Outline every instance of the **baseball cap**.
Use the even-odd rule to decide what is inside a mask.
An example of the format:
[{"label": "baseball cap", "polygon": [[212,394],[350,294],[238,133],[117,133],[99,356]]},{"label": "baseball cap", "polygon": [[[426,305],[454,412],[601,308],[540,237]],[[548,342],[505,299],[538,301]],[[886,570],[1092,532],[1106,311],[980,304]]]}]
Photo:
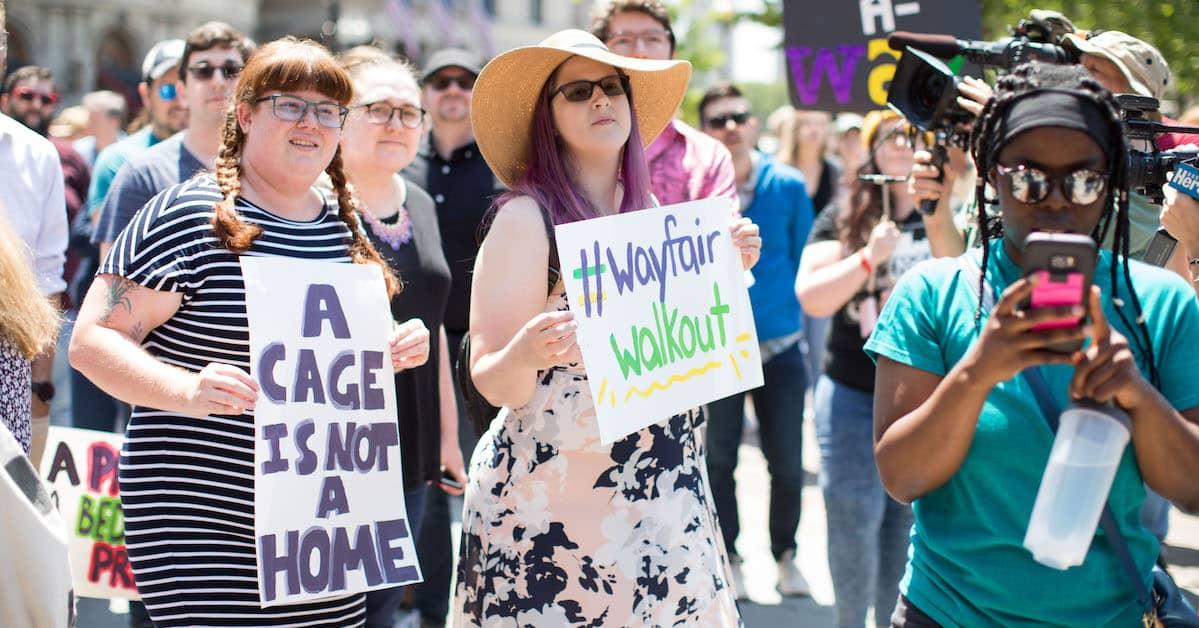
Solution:
[{"label": "baseball cap", "polygon": [[1114,63],[1128,81],[1135,92],[1143,96],[1149,96],[1160,100],[1171,83],[1171,73],[1165,59],[1155,47],[1141,40],[1119,31],[1103,31],[1089,36],[1076,33],[1067,35],[1062,41],[1065,46],[1074,48],[1081,53],[1093,54],[1104,58]]},{"label": "baseball cap", "polygon": [[453,48],[438,51],[431,55],[421,73],[421,83],[426,82],[439,71],[448,67],[458,67],[476,76],[481,72],[482,60],[472,52],[463,49]]},{"label": "baseball cap", "polygon": [[153,46],[144,59],[142,65],[142,78],[144,82],[150,82],[161,78],[165,73],[179,64],[184,53],[185,43],[182,39],[170,39],[158,42]]},{"label": "baseball cap", "polygon": [[846,112],[838,114],[835,119],[834,127],[838,135],[842,135],[851,130],[856,129],[861,130],[864,121],[861,115]]}]

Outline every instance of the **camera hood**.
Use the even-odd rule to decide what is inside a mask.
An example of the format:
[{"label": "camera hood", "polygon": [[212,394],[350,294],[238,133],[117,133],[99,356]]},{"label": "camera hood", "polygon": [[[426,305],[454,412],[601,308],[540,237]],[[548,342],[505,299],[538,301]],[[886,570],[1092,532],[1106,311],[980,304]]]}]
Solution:
[{"label": "camera hood", "polygon": [[924,131],[948,130],[959,120],[970,116],[956,104],[958,82],[960,81],[943,61],[929,54],[908,46],[897,64],[895,76],[891,80],[888,96],[887,105],[907,119],[910,123]]}]

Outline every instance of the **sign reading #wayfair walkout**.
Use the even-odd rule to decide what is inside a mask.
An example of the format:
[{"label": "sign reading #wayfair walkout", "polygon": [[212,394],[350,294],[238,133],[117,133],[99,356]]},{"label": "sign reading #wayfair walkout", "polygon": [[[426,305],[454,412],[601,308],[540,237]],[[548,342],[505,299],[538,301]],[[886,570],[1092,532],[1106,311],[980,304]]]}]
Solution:
[{"label": "sign reading #wayfair walkout", "polygon": [[784,50],[792,103],[796,108],[862,112],[885,107],[890,82],[902,51],[892,50],[887,42],[888,35],[896,30],[921,33],[949,34],[959,39],[979,39],[981,35],[981,9],[978,0],[847,0],[836,2],[825,0],[783,0]]},{"label": "sign reading #wayfair walkout", "polygon": [[610,443],[647,426],[711,401],[763,385],[759,350],[741,260],[729,234],[730,200],[714,198],[562,225],[555,228],[559,255],[569,301],[578,323],[578,339],[594,399],[601,441]]}]

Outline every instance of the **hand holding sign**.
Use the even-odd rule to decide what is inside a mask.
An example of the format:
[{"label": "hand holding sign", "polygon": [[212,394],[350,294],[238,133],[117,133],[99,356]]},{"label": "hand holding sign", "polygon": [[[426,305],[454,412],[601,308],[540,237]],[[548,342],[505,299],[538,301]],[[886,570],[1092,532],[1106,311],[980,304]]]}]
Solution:
[{"label": "hand holding sign", "polygon": [[534,317],[519,330],[511,343],[511,347],[520,357],[520,362],[538,370],[544,370],[557,366],[582,361],[577,342],[576,331],[577,325],[572,312],[568,311],[542,313]]},{"label": "hand holding sign", "polygon": [[430,333],[423,321],[417,318],[413,318],[395,327],[388,338],[392,365],[395,372],[417,367],[427,363],[430,350]]},{"label": "hand holding sign", "polygon": [[249,409],[253,409],[259,390],[257,382],[248,374],[234,366],[221,363],[210,363],[194,376],[190,376],[188,382],[189,388],[186,395],[187,405],[180,409],[183,414],[200,417],[211,415],[238,415]]},{"label": "hand holding sign", "polygon": [[735,218],[730,225],[730,233],[733,243],[740,252],[742,265],[745,270],[749,270],[758,262],[761,252],[762,241],[759,227],[748,218]]}]

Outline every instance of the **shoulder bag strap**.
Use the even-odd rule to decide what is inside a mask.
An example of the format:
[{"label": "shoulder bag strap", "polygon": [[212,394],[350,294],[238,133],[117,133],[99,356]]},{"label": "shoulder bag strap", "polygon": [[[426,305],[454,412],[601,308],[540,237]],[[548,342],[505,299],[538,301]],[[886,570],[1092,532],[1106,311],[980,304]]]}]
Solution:
[{"label": "shoulder bag strap", "polygon": [[[1117,524],[1109,503],[1105,504],[1100,520],[1100,526],[1126,577],[1132,583],[1137,594],[1137,602],[1141,608],[1149,611],[1155,608],[1152,594],[1139,575],[1126,541]],[[1047,382],[1039,366],[1022,370],[1022,376],[1031,389],[1043,417],[1056,435],[1060,410],[1054,401]]]},{"label": "shoulder bag strap", "polygon": [[555,227],[553,223],[552,218],[548,210],[539,206],[546,232],[549,247],[548,264],[547,289],[547,295],[552,293],[553,289],[557,284],[560,278],[560,264],[558,251],[556,245]]}]

